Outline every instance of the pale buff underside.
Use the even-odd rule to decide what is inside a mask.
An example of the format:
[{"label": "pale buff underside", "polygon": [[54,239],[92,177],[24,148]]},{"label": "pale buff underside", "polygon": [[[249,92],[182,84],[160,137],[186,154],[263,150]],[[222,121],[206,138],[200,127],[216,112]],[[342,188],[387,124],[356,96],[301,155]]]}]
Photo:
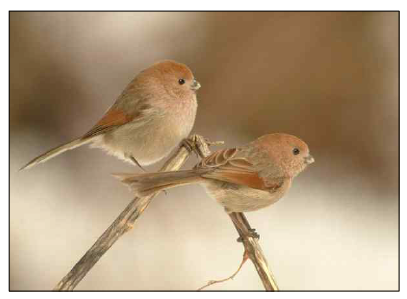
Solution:
[{"label": "pale buff underside", "polygon": [[190,134],[193,126],[197,108],[196,98],[188,105],[186,105],[184,113],[179,113],[176,115],[167,115],[157,116],[148,121],[133,121],[101,136],[99,136],[92,140],[92,147],[96,147],[104,149],[110,154],[126,161],[130,163],[129,157],[133,156],[141,165],[150,165],[160,160],[167,155],[185,138]]},{"label": "pale buff underside", "polygon": [[246,212],[255,211],[263,208],[275,203],[285,195],[290,186],[291,182],[287,181],[279,188],[276,191],[272,192],[250,188],[246,186],[234,184],[213,180],[205,180],[203,183],[209,195],[218,201],[218,203],[225,207],[225,211],[229,213],[232,212]]}]

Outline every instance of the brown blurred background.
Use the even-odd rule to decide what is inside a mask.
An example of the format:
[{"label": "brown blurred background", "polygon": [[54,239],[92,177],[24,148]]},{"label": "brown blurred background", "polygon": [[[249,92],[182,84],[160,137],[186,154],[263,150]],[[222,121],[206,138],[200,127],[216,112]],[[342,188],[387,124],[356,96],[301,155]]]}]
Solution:
[{"label": "brown blurred background", "polygon": [[[247,214],[248,219],[261,235],[261,243],[281,290],[393,290],[398,288],[398,12],[378,12],[314,13],[310,12],[206,13],[39,13],[12,12],[10,19],[10,53],[11,99],[10,103],[11,153],[11,290],[51,290],[111,223],[132,198],[131,193],[111,176],[112,171],[140,171],[96,149],[78,148],[27,171],[18,172],[19,168],[34,157],[55,146],[79,136],[90,128],[114,101],[126,85],[140,70],[161,59],[174,59],[189,65],[200,82],[198,117],[193,131],[213,140],[224,140],[227,146],[243,144],[265,133],[284,132],[297,135],[308,143],[316,162],[297,178],[288,196],[270,208]],[[77,289],[112,290],[177,290],[197,289],[211,279],[220,279],[232,274],[240,262],[243,251],[233,226],[223,210],[198,185],[171,190],[155,199],[131,232],[118,241],[79,284]],[[250,290],[263,289],[253,265],[249,261],[234,280],[208,288],[227,290]],[[186,167],[197,162],[193,156]],[[153,165],[148,170],[157,170],[160,165]]]}]

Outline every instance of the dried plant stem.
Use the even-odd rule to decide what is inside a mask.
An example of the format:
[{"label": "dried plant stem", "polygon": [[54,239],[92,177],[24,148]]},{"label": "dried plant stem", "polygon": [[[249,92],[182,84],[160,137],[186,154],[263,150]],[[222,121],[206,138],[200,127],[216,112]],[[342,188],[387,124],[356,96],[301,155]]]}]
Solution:
[{"label": "dried plant stem", "polygon": [[[251,237],[251,231],[252,229],[244,214],[242,213],[230,213],[229,215],[235,227],[239,234],[245,249],[250,259],[253,263],[266,290],[271,291],[278,291],[278,287],[271,271],[268,266],[267,260],[266,259],[259,244],[257,239]],[[207,142],[198,147],[200,149],[199,154],[201,157],[205,157],[211,154]]]},{"label": "dried plant stem", "polygon": [[264,286],[266,290],[271,291],[279,291],[278,287],[274,277],[268,265],[267,261],[259,244],[257,239],[250,236],[251,234],[251,228],[249,223],[243,213],[230,213],[229,215],[237,230],[250,259],[253,263]]},{"label": "dried plant stem", "polygon": [[[54,289],[58,291],[67,290],[73,290],[77,285],[85,276],[88,272],[109,249],[121,236],[132,228],[136,220],[148,206],[151,201],[159,192],[143,198],[134,198],[120,215],[116,219],[79,261],[65,277],[58,283]],[[204,139],[202,137],[194,135],[188,139],[189,146],[182,145],[177,151],[165,164],[160,171],[172,171],[180,169],[187,159],[194,148],[197,139],[198,140]]]},{"label": "dried plant stem", "polygon": [[[122,235],[131,229],[138,218],[148,206],[151,201],[158,193],[145,197],[133,199],[125,209],[78,262],[72,269],[57,285],[54,290],[58,291],[69,290],[73,290],[78,284],[98,261]],[[266,290],[279,290],[271,272],[268,267],[267,263],[258,241],[250,236],[250,232],[251,228],[243,213],[233,213],[229,214],[241,238],[245,248],[245,252],[254,264]],[[202,136],[194,135],[187,139],[174,155],[166,162],[160,171],[172,171],[180,169],[190,155],[191,151],[195,151],[200,157],[205,157],[210,154],[209,145],[221,143],[212,143],[206,140]],[[238,271],[230,277],[232,278],[237,274],[245,262],[245,257]]]},{"label": "dried plant stem", "polygon": [[224,282],[232,279],[237,275],[243,266],[246,261],[247,261],[248,257],[247,251],[245,249],[243,256],[242,261],[239,266],[237,270],[232,275],[227,278],[219,280],[212,280],[210,281],[205,285],[198,289],[198,291],[200,291],[211,285]]}]

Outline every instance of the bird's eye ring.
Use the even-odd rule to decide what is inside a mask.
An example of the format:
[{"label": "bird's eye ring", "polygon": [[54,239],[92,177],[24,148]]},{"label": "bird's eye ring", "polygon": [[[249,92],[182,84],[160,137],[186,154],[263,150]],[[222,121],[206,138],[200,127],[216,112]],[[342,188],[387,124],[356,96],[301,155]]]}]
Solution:
[{"label": "bird's eye ring", "polygon": [[294,148],[293,150],[293,154],[296,155],[297,155],[301,152],[300,151],[298,148]]},{"label": "bird's eye ring", "polygon": [[184,79],[180,79],[179,78],[178,83],[181,85],[185,84],[185,80]]}]

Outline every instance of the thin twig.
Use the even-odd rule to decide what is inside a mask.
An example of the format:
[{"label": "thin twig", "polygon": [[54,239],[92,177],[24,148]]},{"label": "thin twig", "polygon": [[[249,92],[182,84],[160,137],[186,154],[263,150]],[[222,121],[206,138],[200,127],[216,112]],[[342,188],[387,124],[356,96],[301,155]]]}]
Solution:
[{"label": "thin twig", "polygon": [[224,143],[224,141],[213,141],[215,142],[205,139],[205,141],[208,145],[209,146],[216,146],[223,145]]},{"label": "thin twig", "polygon": [[230,280],[234,279],[234,277],[238,274],[242,267],[249,257],[246,250],[245,249],[243,256],[242,261],[239,266],[237,270],[232,275],[227,278],[219,280],[211,280],[205,285],[198,289],[198,291],[200,291],[211,285],[224,282]]}]

